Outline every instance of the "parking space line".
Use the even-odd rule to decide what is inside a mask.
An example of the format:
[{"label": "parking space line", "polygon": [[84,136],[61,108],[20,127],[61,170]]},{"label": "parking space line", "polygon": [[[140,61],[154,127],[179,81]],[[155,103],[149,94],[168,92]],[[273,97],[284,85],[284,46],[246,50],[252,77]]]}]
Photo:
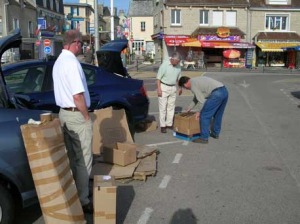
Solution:
[{"label": "parking space line", "polygon": [[162,142],[160,143],[148,144],[145,146],[155,146],[153,147],[157,146],[162,145],[174,144],[184,142],[182,140],[178,140],[176,141]]},{"label": "parking space line", "polygon": [[179,163],[181,158],[182,158],[183,154],[179,153],[178,152],[175,156],[175,157],[172,163]]},{"label": "parking space line", "polygon": [[146,224],[148,221],[151,215],[151,213],[155,210],[151,209],[153,208],[147,207],[144,211],[137,223],[138,224]]},{"label": "parking space line", "polygon": [[165,175],[159,186],[160,189],[165,189],[166,188],[168,184],[171,179],[171,176],[169,175]]}]

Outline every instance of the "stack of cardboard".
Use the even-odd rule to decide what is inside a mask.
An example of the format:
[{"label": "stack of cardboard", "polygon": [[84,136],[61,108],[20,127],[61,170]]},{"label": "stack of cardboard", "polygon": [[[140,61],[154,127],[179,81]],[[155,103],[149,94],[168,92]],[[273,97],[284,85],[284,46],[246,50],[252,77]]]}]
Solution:
[{"label": "stack of cardboard", "polygon": [[86,223],[77,191],[69,165],[69,162],[66,151],[62,132],[59,120],[55,118],[55,120],[40,124],[32,124],[22,125],[21,129],[30,166],[35,186],[41,207],[44,219],[46,223]]},{"label": "stack of cardboard", "polygon": [[145,180],[147,176],[156,174],[156,148],[135,144],[130,133],[126,117],[126,114],[124,110],[114,110],[111,108],[106,108],[100,110],[94,111],[94,118],[93,149],[93,153],[100,158],[95,160],[96,162],[92,169],[91,178],[95,175],[110,175],[115,177],[115,179],[122,179],[129,178]]}]

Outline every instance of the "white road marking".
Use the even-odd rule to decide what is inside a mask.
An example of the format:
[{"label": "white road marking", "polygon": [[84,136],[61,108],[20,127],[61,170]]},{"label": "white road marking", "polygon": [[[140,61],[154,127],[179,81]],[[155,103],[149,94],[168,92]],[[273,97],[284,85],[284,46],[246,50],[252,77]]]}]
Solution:
[{"label": "white road marking", "polygon": [[176,141],[162,142],[160,143],[148,144],[145,146],[153,146],[156,147],[154,146],[165,145],[172,144],[184,142],[182,140],[178,140]]},{"label": "white road marking", "polygon": [[241,82],[239,85],[244,87],[245,88],[249,87],[251,85],[247,83],[246,83],[245,79],[242,84]]},{"label": "white road marking", "polygon": [[166,188],[168,184],[171,179],[171,176],[169,175],[165,175],[159,186],[160,189],[165,189]]},{"label": "white road marking", "polygon": [[179,153],[178,152],[175,156],[175,157],[172,163],[179,163],[181,158],[182,158],[183,154]]},{"label": "white road marking", "polygon": [[148,221],[151,215],[154,210],[152,208],[148,207],[144,210],[144,211],[142,215],[138,221],[137,224],[146,224]]}]

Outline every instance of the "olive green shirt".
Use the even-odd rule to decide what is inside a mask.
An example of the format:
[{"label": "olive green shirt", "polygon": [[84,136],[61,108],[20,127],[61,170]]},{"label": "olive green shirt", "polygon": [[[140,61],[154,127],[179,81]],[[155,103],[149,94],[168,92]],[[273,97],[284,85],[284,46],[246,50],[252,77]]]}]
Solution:
[{"label": "olive green shirt", "polygon": [[218,81],[208,77],[200,76],[199,77],[195,77],[190,79],[191,87],[191,89],[189,89],[193,92],[194,96],[194,97],[188,108],[191,109],[195,108],[197,106],[199,109],[200,112],[206,100],[210,95],[214,89],[224,86],[224,84]]}]

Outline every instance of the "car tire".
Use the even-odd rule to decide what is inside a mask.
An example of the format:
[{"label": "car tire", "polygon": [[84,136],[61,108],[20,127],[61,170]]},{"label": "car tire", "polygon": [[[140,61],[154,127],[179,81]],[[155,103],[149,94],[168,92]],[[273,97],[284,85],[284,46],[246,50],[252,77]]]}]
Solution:
[{"label": "car tire", "polygon": [[14,216],[15,210],[13,196],[12,198],[11,192],[9,192],[7,188],[6,188],[2,185],[0,185],[0,223],[3,224],[10,224],[14,223]]}]

